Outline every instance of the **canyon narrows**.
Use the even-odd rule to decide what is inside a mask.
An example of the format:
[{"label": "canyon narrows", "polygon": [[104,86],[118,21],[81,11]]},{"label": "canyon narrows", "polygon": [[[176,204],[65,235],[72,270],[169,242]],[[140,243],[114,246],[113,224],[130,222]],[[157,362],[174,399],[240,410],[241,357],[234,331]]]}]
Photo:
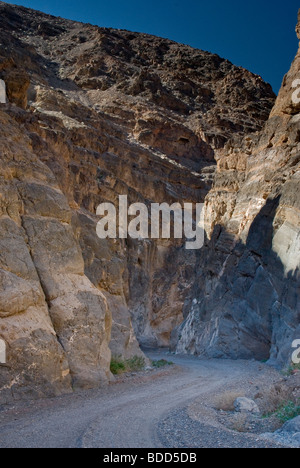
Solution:
[{"label": "canyon narrows", "polygon": [[[300,155],[299,101],[292,99],[295,81],[300,79],[300,50],[285,78],[277,100],[271,88],[262,78],[215,55],[167,40],[147,35],[98,27],[62,19],[0,2],[0,78],[6,85],[7,103],[0,104],[0,337],[7,345],[7,365],[0,367],[0,403],[8,402],[13,398],[52,396],[72,392],[72,388],[92,388],[109,382],[111,355],[126,358],[144,355],[139,346],[171,347],[174,351],[212,357],[260,359],[283,365],[289,361],[293,339],[300,339],[300,199],[299,195]],[[130,203],[205,203],[205,245],[198,251],[188,251],[180,239],[100,240],[96,233],[96,207],[103,202],[117,203],[119,195],[127,195]],[[296,31],[300,40],[299,21]]]}]

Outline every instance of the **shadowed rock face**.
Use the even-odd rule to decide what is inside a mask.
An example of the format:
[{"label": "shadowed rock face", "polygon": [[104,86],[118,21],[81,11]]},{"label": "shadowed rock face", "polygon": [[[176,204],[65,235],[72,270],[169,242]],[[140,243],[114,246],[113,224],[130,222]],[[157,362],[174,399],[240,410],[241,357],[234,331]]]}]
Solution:
[{"label": "shadowed rock face", "polygon": [[[7,342],[8,366],[0,369],[1,402],[13,397],[53,395],[71,391],[71,386],[90,387],[106,383],[110,378],[109,365],[111,353],[125,357],[142,355],[138,343],[156,346],[170,346],[171,333],[174,349],[217,356],[252,357],[269,356],[271,345],[274,358],[286,359],[287,320],[294,322],[297,297],[297,245],[296,190],[299,138],[296,109],[289,110],[288,94],[281,94],[263,133],[258,133],[267,121],[275,99],[272,89],[261,78],[214,55],[152,36],[96,27],[52,17],[20,7],[14,7],[0,2],[0,79],[5,80],[9,104],[0,106],[0,338]],[[180,240],[122,241],[100,240],[96,235],[96,208],[101,201],[116,202],[120,194],[128,196],[130,202],[205,202],[208,210],[206,246],[199,252],[186,251]]]},{"label": "shadowed rock face", "polygon": [[[299,186],[300,178],[300,143],[299,102],[295,101],[295,80],[300,79],[300,53],[299,51],[289,72],[285,77],[277,100],[263,131],[256,137],[247,137],[242,141],[232,141],[219,153],[218,166],[213,187],[206,198],[207,212],[207,243],[201,254],[198,266],[198,276],[194,288],[195,303],[188,309],[185,322],[173,334],[173,347],[180,352],[190,352],[202,355],[267,359],[271,356],[271,362],[286,364],[292,356],[292,341],[300,337],[300,207]],[[297,33],[299,38],[299,26],[298,22]]]}]

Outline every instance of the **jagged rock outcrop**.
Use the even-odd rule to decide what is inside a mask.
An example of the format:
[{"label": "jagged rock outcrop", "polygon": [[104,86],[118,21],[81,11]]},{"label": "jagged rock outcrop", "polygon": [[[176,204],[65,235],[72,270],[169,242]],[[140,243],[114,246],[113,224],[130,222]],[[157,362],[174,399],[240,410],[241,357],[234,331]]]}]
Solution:
[{"label": "jagged rock outcrop", "polygon": [[[271,245],[265,246],[257,236],[261,231],[258,215],[261,209],[261,222],[273,215],[279,195],[281,207],[297,206],[292,196],[297,166],[290,156],[297,157],[297,127],[278,105],[285,95],[276,102],[279,114],[272,117],[262,135],[258,133],[268,118],[275,99],[272,89],[259,77],[215,55],[152,36],[91,26],[58,18],[0,2],[0,78],[6,81],[9,104],[0,106],[0,161],[1,167],[0,210],[0,336],[8,345],[8,366],[0,369],[0,402],[12,397],[53,395],[71,391],[72,386],[89,387],[109,382],[110,353],[127,357],[143,355],[138,345],[169,346],[173,331],[174,347],[181,351],[240,357],[269,356],[272,343],[274,357],[286,355],[281,315],[285,313],[273,299],[275,292],[269,284],[269,273],[277,271],[279,286],[294,292],[299,280],[286,279],[273,257]],[[120,194],[127,195],[130,202],[207,202],[207,245],[199,252],[185,250],[182,240],[100,240],[96,234],[96,208],[101,201],[116,202]],[[281,245],[280,234],[286,229],[291,237],[298,220],[279,215],[277,245]],[[256,291],[263,283],[268,289],[259,306]],[[242,294],[252,286],[250,306]],[[232,302],[232,285],[236,280],[237,299]],[[284,177],[287,198],[279,191]],[[252,246],[247,246],[248,233],[253,231]],[[291,251],[288,272],[295,256]],[[295,317],[289,304],[290,321]],[[257,314],[248,315],[248,306]],[[230,309],[229,319],[224,304]]]},{"label": "jagged rock outcrop", "polygon": [[[202,355],[266,359],[283,364],[287,363],[292,353],[292,341],[300,337],[300,200],[299,193],[300,159],[300,144],[299,103],[295,99],[295,82],[300,76],[300,50],[285,78],[277,100],[263,131],[257,135],[247,137],[242,141],[230,141],[218,155],[218,167],[213,187],[206,199],[208,240],[199,260],[198,275],[194,288],[194,302],[187,314],[185,322],[174,332],[173,343],[178,352],[190,352]],[[296,30],[299,36],[299,23]]]},{"label": "jagged rock outcrop", "polygon": [[1,401],[13,397],[54,395],[71,391],[71,385],[89,387],[109,380],[110,352],[108,346],[110,338],[110,315],[104,295],[84,276],[84,262],[80,248],[71,226],[72,212],[52,173],[33,152],[30,139],[6,113],[0,112],[1,173],[0,264],[1,291],[0,298],[0,335],[7,345],[7,366],[0,370]]}]

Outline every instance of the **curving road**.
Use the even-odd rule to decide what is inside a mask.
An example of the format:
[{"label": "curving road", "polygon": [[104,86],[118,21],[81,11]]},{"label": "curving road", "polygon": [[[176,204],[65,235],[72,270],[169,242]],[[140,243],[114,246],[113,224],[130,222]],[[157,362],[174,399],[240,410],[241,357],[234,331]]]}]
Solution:
[{"label": "curving road", "polygon": [[[160,448],[164,446],[158,434],[158,425],[171,412],[185,407],[195,399],[228,386],[248,379],[251,372],[255,374],[259,363],[245,363],[244,361],[200,360],[194,357],[172,356],[171,360],[181,368],[175,367],[166,372],[152,373],[141,378],[134,377],[125,382],[116,384],[96,391],[82,392],[74,395],[24,404],[18,404],[0,411],[0,448],[6,448]],[[159,352],[148,353],[149,357],[155,359],[166,358],[166,355]],[[255,446],[255,438],[252,445]]]}]

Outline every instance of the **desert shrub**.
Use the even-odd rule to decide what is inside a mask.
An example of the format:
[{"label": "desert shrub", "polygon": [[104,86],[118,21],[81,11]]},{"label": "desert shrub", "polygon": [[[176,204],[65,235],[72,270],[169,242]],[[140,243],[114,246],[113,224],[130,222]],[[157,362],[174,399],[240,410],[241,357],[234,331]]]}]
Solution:
[{"label": "desert shrub", "polygon": [[128,372],[135,372],[143,370],[145,366],[145,359],[139,356],[135,356],[129,359],[125,360],[124,360],[120,357],[113,357],[111,360],[110,368],[111,372],[115,375],[117,375]]},{"label": "desert shrub", "polygon": [[234,411],[234,404],[237,398],[242,397],[246,396],[245,395],[241,393],[231,391],[230,393],[229,391],[225,393],[218,396],[215,401],[215,407],[217,410],[228,411]]},{"label": "desert shrub", "polygon": [[126,367],[129,372],[140,371],[144,369],[145,367],[145,360],[143,357],[137,356],[135,356],[125,361],[125,363]]},{"label": "desert shrub", "polygon": [[126,369],[125,362],[120,359],[116,358],[112,358],[111,360],[110,369],[112,373],[112,374],[117,375],[126,372]]},{"label": "desert shrub", "polygon": [[300,363],[298,364],[291,364],[291,365],[288,369],[286,373],[289,377],[291,375],[296,371],[300,371]]},{"label": "desert shrub", "polygon": [[295,418],[300,415],[300,400],[296,401],[298,402],[290,401],[289,401],[281,406],[276,412],[275,415],[280,421],[280,422],[285,423]]},{"label": "desert shrub", "polygon": [[293,389],[287,386],[283,382],[276,385],[268,388],[262,391],[259,399],[257,403],[261,411],[264,416],[268,416],[273,414],[280,408],[288,402],[293,400]]},{"label": "desert shrub", "polygon": [[166,361],[165,359],[160,359],[162,360],[156,360],[152,361],[152,366],[156,368],[161,368],[166,366],[170,366],[174,364],[174,363],[170,361]]}]

